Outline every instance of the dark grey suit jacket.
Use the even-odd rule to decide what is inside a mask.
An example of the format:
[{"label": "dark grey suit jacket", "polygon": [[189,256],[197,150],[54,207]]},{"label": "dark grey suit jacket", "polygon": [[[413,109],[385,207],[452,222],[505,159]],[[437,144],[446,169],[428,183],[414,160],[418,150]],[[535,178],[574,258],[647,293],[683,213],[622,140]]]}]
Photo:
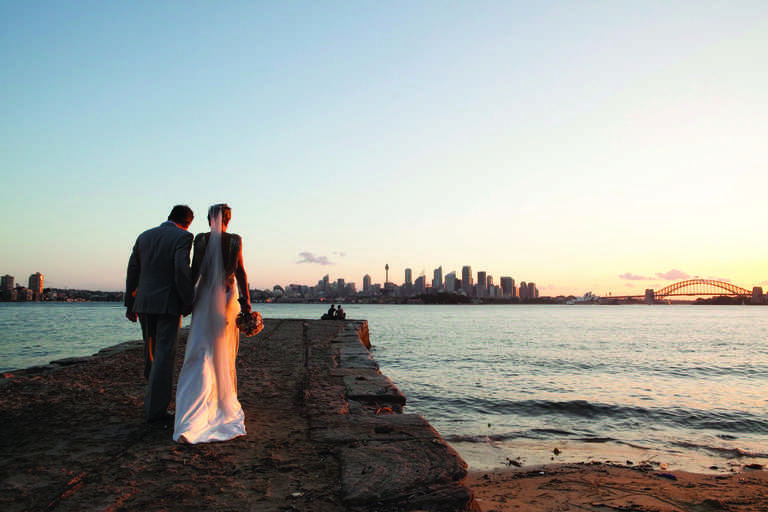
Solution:
[{"label": "dark grey suit jacket", "polygon": [[173,222],[167,221],[159,226],[143,232],[137,239],[130,257],[127,270],[125,304],[128,310],[136,313],[180,315],[184,309],[192,304],[194,296],[194,285],[191,280],[189,255],[194,235],[176,226]]}]

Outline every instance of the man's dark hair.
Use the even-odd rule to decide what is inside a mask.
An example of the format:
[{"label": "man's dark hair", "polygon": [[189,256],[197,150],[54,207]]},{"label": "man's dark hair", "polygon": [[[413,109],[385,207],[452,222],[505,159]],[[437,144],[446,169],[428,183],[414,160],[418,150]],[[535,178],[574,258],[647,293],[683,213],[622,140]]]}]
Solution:
[{"label": "man's dark hair", "polygon": [[189,227],[194,217],[193,211],[186,205],[175,205],[172,210],[168,217],[168,220],[185,227]]}]

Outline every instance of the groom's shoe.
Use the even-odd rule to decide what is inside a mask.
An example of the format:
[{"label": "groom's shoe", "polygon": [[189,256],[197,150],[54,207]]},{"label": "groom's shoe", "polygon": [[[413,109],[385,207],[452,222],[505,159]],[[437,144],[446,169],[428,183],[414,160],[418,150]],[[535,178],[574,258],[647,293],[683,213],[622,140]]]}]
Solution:
[{"label": "groom's shoe", "polygon": [[147,419],[147,423],[154,424],[162,424],[173,423],[175,419],[175,415],[169,412],[165,412],[160,415]]}]

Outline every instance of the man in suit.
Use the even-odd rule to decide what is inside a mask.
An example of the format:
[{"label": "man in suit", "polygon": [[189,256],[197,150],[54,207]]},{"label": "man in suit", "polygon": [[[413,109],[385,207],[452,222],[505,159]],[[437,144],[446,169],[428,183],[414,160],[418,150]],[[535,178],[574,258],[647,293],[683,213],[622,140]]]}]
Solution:
[{"label": "man in suit", "polygon": [[177,338],[181,324],[181,316],[190,313],[194,295],[194,284],[191,279],[190,266],[190,253],[193,237],[187,230],[193,219],[193,211],[187,205],[178,205],[173,207],[167,221],[140,234],[135,243],[128,263],[125,295],[126,317],[133,322],[140,321],[145,348],[145,376],[148,380],[144,406],[148,422],[172,420],[173,416],[167,411],[171,400]]}]

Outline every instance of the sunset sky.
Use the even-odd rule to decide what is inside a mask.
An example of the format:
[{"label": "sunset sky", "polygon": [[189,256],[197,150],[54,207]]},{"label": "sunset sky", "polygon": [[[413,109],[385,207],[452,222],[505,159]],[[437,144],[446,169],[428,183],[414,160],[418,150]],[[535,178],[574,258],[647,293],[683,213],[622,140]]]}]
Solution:
[{"label": "sunset sky", "polygon": [[46,276],[46,286],[122,290],[128,256],[138,233],[165,220],[173,204],[188,203],[197,214],[190,231],[207,231],[205,213],[210,204],[227,201],[234,210],[230,230],[243,236],[246,268],[252,288],[316,283],[325,274],[361,285],[365,273],[381,284],[387,262],[392,282],[402,284],[405,267],[431,278],[434,267],[442,266],[444,274],[468,264],[491,275],[535,282],[543,295],[641,293],[685,277],[717,278],[748,288],[768,283],[768,1],[642,1],[343,1],[237,1],[0,1],[0,206],[3,216],[0,274],[12,274],[21,285],[38,270]]}]

